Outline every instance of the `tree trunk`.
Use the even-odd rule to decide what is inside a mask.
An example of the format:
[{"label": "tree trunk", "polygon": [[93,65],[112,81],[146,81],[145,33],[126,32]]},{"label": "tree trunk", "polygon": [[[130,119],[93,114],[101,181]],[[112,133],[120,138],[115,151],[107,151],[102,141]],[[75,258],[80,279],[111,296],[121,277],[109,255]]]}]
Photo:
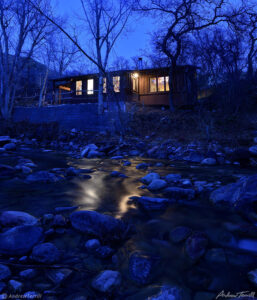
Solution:
[{"label": "tree trunk", "polygon": [[170,111],[174,112],[175,110],[173,98],[174,91],[174,87],[173,82],[174,84],[173,75],[173,71],[174,67],[172,66],[170,66],[169,71],[169,99]]},{"label": "tree trunk", "polygon": [[38,106],[41,107],[42,107],[44,101],[43,100],[44,97],[43,97],[45,93],[46,87],[48,76],[48,72],[49,72],[47,68],[45,75],[42,87],[40,91],[39,100]]},{"label": "tree trunk", "polygon": [[98,114],[103,114],[104,110],[104,105],[103,88],[103,72],[101,71],[99,71],[99,75],[98,92]]}]

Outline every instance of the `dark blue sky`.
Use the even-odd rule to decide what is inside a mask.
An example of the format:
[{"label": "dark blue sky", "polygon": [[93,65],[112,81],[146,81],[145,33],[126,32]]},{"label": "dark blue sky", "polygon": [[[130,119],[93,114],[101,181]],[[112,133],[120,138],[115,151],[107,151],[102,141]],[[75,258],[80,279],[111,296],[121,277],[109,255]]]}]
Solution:
[{"label": "dark blue sky", "polygon": [[[116,56],[122,56],[128,59],[133,56],[140,55],[144,50],[142,49],[149,49],[150,43],[150,38],[148,33],[154,30],[153,21],[149,19],[140,17],[133,17],[130,21],[129,28],[129,32],[121,36],[117,43],[113,55],[114,60]],[[81,11],[80,0],[54,0],[56,1],[59,12],[60,15],[64,15],[68,18],[70,23],[75,23],[76,19],[75,14]]]}]

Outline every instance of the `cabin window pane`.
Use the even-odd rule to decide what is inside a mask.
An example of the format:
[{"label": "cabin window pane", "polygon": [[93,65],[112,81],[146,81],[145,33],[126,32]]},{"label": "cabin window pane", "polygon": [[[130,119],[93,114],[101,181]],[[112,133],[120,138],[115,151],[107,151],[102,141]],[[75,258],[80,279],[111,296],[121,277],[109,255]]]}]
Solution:
[{"label": "cabin window pane", "polygon": [[105,76],[103,79],[103,93],[107,93],[107,81]]},{"label": "cabin window pane", "polygon": [[160,92],[165,91],[165,77],[158,77],[158,91]]},{"label": "cabin window pane", "polygon": [[114,92],[118,93],[119,91],[120,93],[120,76],[114,76],[113,79]]},{"label": "cabin window pane", "polygon": [[155,77],[154,78],[150,78],[150,92],[156,92],[157,90],[157,81]]},{"label": "cabin window pane", "polygon": [[132,80],[133,92],[138,92],[138,87],[139,89],[138,84],[138,77],[136,77],[132,76]]},{"label": "cabin window pane", "polygon": [[87,94],[89,95],[93,95],[94,93],[94,79],[88,79],[87,82]]},{"label": "cabin window pane", "polygon": [[76,81],[76,95],[78,96],[82,95],[82,81]]},{"label": "cabin window pane", "polygon": [[169,76],[164,77],[166,78],[166,91],[167,91],[171,90],[169,88]]}]

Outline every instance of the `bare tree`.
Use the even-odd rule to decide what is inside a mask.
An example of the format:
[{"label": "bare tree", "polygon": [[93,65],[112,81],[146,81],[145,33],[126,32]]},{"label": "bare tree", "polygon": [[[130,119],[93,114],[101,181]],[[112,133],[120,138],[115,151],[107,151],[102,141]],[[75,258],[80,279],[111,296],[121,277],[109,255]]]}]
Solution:
[{"label": "bare tree", "polygon": [[105,75],[108,66],[110,55],[118,39],[124,30],[132,11],[131,2],[126,0],[113,1],[99,0],[81,0],[81,6],[82,4],[85,19],[89,33],[93,42],[93,51],[92,55],[97,62],[99,76],[98,93],[98,109],[99,113],[103,113],[103,78],[106,77],[107,81],[107,86],[109,86],[108,76]]},{"label": "bare tree", "polygon": [[[2,116],[6,119],[10,118],[14,104],[17,86],[23,70],[26,65],[32,57],[34,52],[44,38],[47,33],[48,27],[48,21],[25,0],[1,0],[0,3],[0,106]],[[48,1],[44,0],[37,0],[37,3],[46,11],[50,11]]]},{"label": "bare tree", "polygon": [[151,14],[161,20],[161,28],[156,35],[156,47],[162,51],[168,58],[170,62],[170,72],[169,76],[170,94],[170,109],[174,110],[172,93],[174,85],[174,78],[177,65],[183,49],[183,47],[186,47],[186,42],[189,36],[195,32],[200,31],[208,27],[227,21],[229,18],[238,13],[231,6],[229,11],[224,9],[227,7],[225,0],[148,0],[144,1],[138,0],[137,10],[149,14]]}]

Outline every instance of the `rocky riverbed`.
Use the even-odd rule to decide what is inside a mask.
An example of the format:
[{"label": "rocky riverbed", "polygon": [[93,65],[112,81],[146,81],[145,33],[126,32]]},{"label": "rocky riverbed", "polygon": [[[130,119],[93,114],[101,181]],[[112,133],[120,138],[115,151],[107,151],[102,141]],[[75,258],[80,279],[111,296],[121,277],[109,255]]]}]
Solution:
[{"label": "rocky riverbed", "polygon": [[213,299],[222,291],[233,293],[248,291],[251,299],[257,287],[257,175],[255,145],[257,141],[253,140],[251,147],[235,149],[212,143],[208,145],[197,144],[183,145],[173,141],[162,142],[147,136],[144,140],[116,141],[107,139],[104,133],[92,138],[74,130],[67,135],[61,136],[54,141],[42,141],[24,136],[13,138],[0,136],[0,295],[17,295],[17,299],[24,297],[50,299],[188,299],[198,300]]}]

